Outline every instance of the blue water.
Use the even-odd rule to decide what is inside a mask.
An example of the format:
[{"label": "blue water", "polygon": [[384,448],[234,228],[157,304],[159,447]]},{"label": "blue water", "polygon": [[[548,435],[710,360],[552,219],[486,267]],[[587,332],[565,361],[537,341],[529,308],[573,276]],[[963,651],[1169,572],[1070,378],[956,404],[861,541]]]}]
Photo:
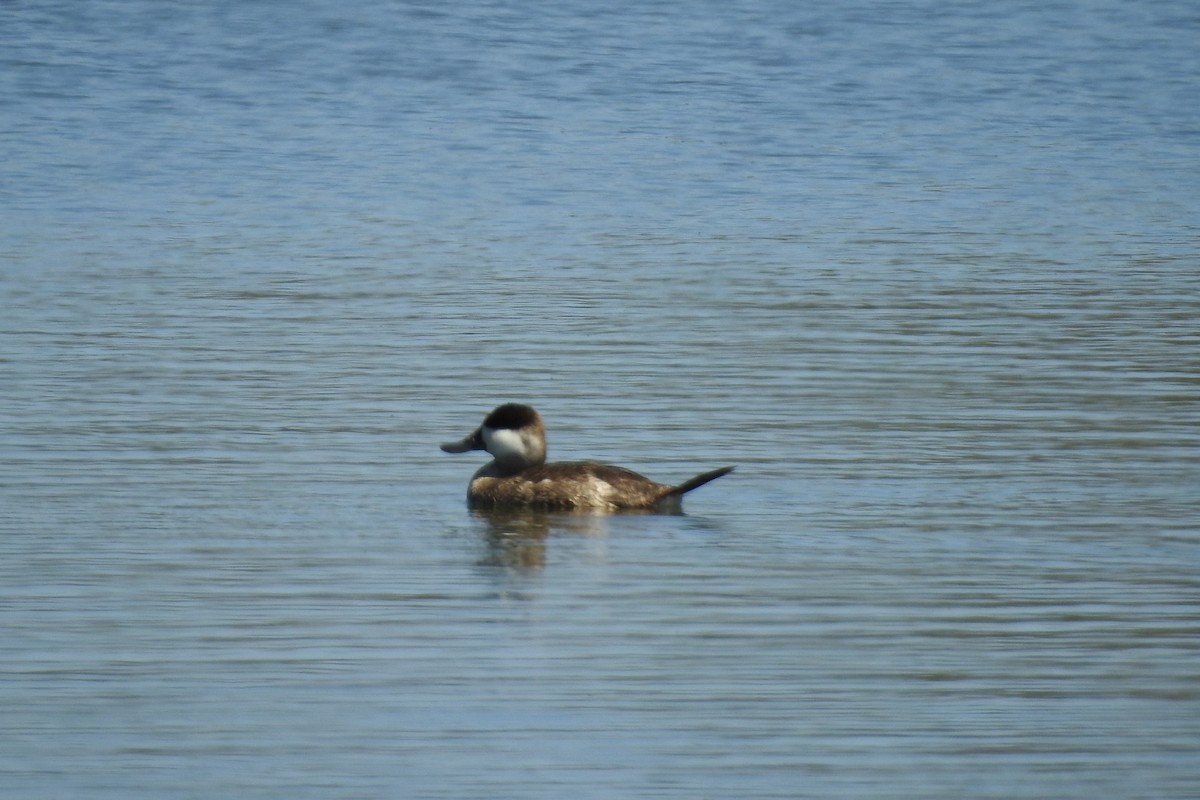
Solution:
[{"label": "blue water", "polygon": [[[560,3],[34,2],[0,4],[0,753],[0,796],[18,798],[831,798],[1195,798],[1200,792],[1200,46],[1200,15],[1192,3],[710,3],[678,6]],[[481,461],[438,451],[502,401],[533,402],[547,419],[552,457],[604,459],[669,483],[726,463],[739,469],[688,497],[686,516],[474,516],[464,507],[465,482]]]}]

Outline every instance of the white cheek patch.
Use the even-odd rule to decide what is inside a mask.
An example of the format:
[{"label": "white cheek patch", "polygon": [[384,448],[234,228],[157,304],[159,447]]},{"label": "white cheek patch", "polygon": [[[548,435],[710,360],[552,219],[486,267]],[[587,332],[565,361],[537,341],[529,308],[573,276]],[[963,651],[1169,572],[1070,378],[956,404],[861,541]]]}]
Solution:
[{"label": "white cheek patch", "polygon": [[507,429],[494,430],[484,426],[482,432],[487,451],[497,458],[502,458],[515,456],[524,458],[527,451],[525,440],[518,432]]}]

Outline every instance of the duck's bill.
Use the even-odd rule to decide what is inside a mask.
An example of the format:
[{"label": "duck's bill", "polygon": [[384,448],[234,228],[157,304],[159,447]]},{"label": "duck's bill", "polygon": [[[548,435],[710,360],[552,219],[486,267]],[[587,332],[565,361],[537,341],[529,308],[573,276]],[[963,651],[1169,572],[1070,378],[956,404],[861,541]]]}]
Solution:
[{"label": "duck's bill", "polygon": [[461,441],[455,442],[444,443],[440,445],[441,450],[448,453],[461,453],[476,450],[481,450],[485,448],[481,429],[476,429],[473,433],[469,435]]}]

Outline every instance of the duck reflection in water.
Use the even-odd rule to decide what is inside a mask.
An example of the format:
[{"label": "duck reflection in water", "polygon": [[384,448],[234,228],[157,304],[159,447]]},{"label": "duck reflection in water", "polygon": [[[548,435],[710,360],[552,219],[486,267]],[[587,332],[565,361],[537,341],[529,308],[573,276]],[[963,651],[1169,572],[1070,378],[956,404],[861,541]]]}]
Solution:
[{"label": "duck reflection in water", "polygon": [[[536,509],[473,509],[471,515],[484,524],[484,536],[488,551],[482,563],[524,571],[540,570],[546,565],[547,541],[554,535],[572,535],[601,540],[609,535],[610,529],[606,521],[611,515],[605,512],[552,512]],[[677,511],[657,513],[683,514]]]}]

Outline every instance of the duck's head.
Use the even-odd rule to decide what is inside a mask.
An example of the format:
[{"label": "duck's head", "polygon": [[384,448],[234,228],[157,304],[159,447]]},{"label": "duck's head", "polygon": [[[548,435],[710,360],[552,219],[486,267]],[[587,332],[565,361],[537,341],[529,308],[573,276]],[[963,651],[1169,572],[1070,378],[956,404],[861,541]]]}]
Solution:
[{"label": "duck's head", "polygon": [[449,453],[459,453],[484,449],[494,457],[496,466],[505,471],[518,471],[544,463],[546,456],[545,432],[541,418],[531,406],[514,403],[508,403],[497,407],[485,418],[481,426],[460,441],[442,444],[440,449]]}]

